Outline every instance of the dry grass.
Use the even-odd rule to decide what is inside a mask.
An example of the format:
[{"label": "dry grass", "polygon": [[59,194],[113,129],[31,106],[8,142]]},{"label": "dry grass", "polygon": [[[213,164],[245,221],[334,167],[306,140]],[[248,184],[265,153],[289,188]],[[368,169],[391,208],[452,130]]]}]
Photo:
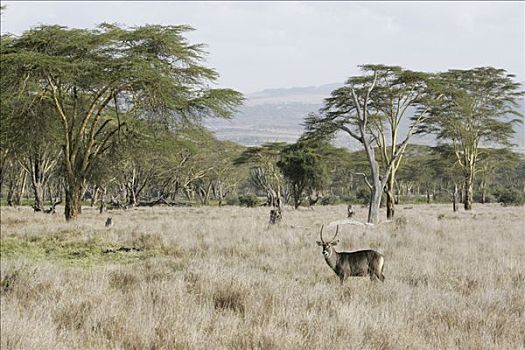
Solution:
[{"label": "dry grass", "polygon": [[[285,211],[281,226],[268,227],[268,210],[264,208],[171,208],[137,209],[113,212],[114,227],[104,228],[105,217],[88,208],[76,223],[66,224],[60,215],[33,214],[30,209],[1,208],[1,349],[10,349],[409,349],[517,349],[525,347],[525,285],[524,208],[503,208],[496,205],[477,206],[471,213],[452,213],[448,205],[398,207],[397,220],[374,227],[344,226],[340,229],[341,249],[352,250],[373,247],[385,255],[385,283],[374,283],[366,278],[352,278],[342,287],[336,276],[325,263],[316,242],[320,225],[346,217],[346,206],[322,207],[313,210]],[[357,220],[364,221],[366,209],[357,208]]]}]

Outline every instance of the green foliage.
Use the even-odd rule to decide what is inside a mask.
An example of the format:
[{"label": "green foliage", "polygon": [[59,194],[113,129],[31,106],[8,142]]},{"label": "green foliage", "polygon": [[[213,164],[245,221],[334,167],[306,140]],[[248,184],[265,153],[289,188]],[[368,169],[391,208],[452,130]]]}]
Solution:
[{"label": "green foliage", "polygon": [[[362,74],[348,79],[344,87],[333,91],[320,114],[307,117],[307,137],[292,145],[273,143],[247,149],[231,142],[220,141],[198,124],[206,116],[230,117],[243,98],[234,90],[209,88],[219,75],[205,66],[203,46],[190,44],[184,36],[192,29],[187,26],[150,26],[127,28],[104,24],[94,30],[49,26],[37,27],[19,36],[3,35],[0,48],[2,69],[0,84],[1,102],[0,155],[2,178],[9,177],[8,187],[14,184],[21,187],[20,164],[24,158],[60,160],[63,164],[53,172],[55,188],[63,189],[63,181],[109,187],[111,197],[124,191],[146,201],[158,195],[173,201],[176,194],[185,193],[188,203],[224,200],[227,204],[252,206],[258,203],[256,195],[238,196],[256,190],[258,194],[279,197],[284,188],[293,192],[294,204],[298,207],[307,195],[332,193],[321,200],[322,204],[355,201],[367,204],[370,200],[370,190],[362,179],[371,177],[370,154],[334,148],[327,143],[334,133],[343,131],[362,142],[358,109],[363,106],[366,97],[368,111],[364,132],[374,145],[372,152],[385,169],[399,148],[399,142],[391,140],[406,108],[421,107],[412,123],[424,121],[418,132],[435,132],[443,144],[432,149],[422,146],[409,145],[402,152],[404,161],[396,172],[396,184],[405,190],[402,200],[426,202],[425,190],[433,188],[436,200],[449,201],[451,188],[465,179],[465,164],[472,162],[478,182],[473,185],[483,188],[489,200],[493,186],[521,189],[525,183],[525,162],[523,157],[504,150],[483,149],[477,142],[495,142],[507,146],[513,125],[522,117],[514,107],[521,94],[511,74],[489,67],[463,71],[453,70],[437,75],[408,71],[396,66],[362,65]],[[511,203],[520,193],[497,191],[503,201]],[[377,79],[374,88],[366,95],[375,75]],[[352,89],[356,92],[357,100],[353,100]],[[239,188],[251,181],[251,187]],[[424,113],[424,108],[431,108],[428,115]]]},{"label": "green foliage", "polygon": [[[72,29],[60,26],[40,26],[27,31],[20,36],[2,37],[1,54],[2,75],[0,83],[2,94],[2,100],[15,101],[21,96],[34,96],[31,106],[48,104],[52,110],[50,114],[61,125],[60,142],[63,146],[66,187],[66,219],[75,218],[79,211],[79,199],[85,183],[103,154],[112,147],[111,143],[124,127],[131,127],[139,120],[163,122],[166,126],[177,126],[197,123],[204,117],[230,117],[238,104],[242,102],[241,94],[233,90],[208,88],[218,77],[217,72],[203,65],[203,45],[190,44],[183,35],[193,29],[188,26],[169,26],[149,25],[140,27],[126,28],[104,23],[96,29]],[[32,125],[39,122],[37,118]]]},{"label": "green foliage", "polygon": [[497,202],[502,204],[504,206],[508,206],[510,205],[515,206],[519,206],[525,204],[525,196],[523,192],[512,188],[500,188],[495,191],[494,195]]},{"label": "green foliage", "polygon": [[[453,145],[463,144],[464,149],[457,149],[461,152],[468,152],[470,148],[478,147],[480,141],[487,141],[504,145],[508,145],[510,136],[514,133],[512,125],[519,122],[523,116],[517,109],[518,105],[518,99],[524,94],[520,89],[520,84],[513,81],[515,76],[502,69],[498,69],[491,67],[482,67],[468,70],[450,70],[435,76],[431,83],[431,91],[434,98],[425,100],[426,106],[430,108],[430,116],[426,118],[419,129],[419,132],[435,133],[440,140],[451,141]],[[462,161],[461,157],[458,161]]]},{"label": "green foliage", "polygon": [[226,204],[226,205],[233,206],[240,206],[240,203],[239,196],[228,196],[225,198]]},{"label": "green foliage", "polygon": [[[362,75],[349,77],[344,86],[333,91],[330,96],[326,99],[320,115],[312,114],[306,118],[306,137],[317,139],[330,139],[337,131],[343,131],[364,145],[368,142],[367,138],[374,137],[374,141],[381,149],[386,150],[388,140],[391,144],[398,145],[398,128],[408,108],[420,106],[422,101],[426,94],[427,85],[430,75],[422,72],[413,72],[396,66],[376,65],[359,65]],[[388,164],[396,154],[395,147],[390,154],[385,153],[384,161]],[[413,131],[412,127],[402,143],[407,143]]]},{"label": "green foliage", "polygon": [[250,147],[243,152],[239,157],[234,160],[235,165],[245,164],[256,165],[271,163],[275,164],[278,160],[280,154],[284,147],[286,147],[286,144],[282,142],[277,142],[275,143],[268,143],[263,145],[259,147]]},{"label": "green foliage", "polygon": [[[307,131],[305,137],[311,139],[331,139],[336,132],[343,131],[362,145],[366,153],[369,171],[371,176],[370,186],[372,190],[368,222],[377,222],[381,198],[384,187],[390,200],[387,215],[391,214],[390,209],[394,207],[393,194],[395,179],[395,173],[399,166],[409,140],[415,131],[416,125],[420,123],[426,111],[420,111],[412,121],[405,136],[399,135],[399,128],[407,110],[421,106],[423,101],[427,96],[427,85],[431,75],[421,72],[412,72],[396,66],[376,65],[360,65],[362,75],[350,77],[346,82],[344,86],[333,91],[330,97],[326,98],[320,115],[311,114],[307,117],[305,122]],[[378,147],[382,170],[376,160],[376,147]]]},{"label": "green foliage", "polygon": [[304,192],[311,194],[316,191],[320,191],[327,185],[328,179],[328,173],[326,165],[323,158],[323,153],[328,153],[330,149],[329,145],[325,142],[312,142],[300,141],[285,147],[281,152],[277,165],[292,189],[292,194],[294,201],[294,205],[296,208],[302,203],[302,199]]},{"label": "green foliage", "polygon": [[285,143],[270,143],[257,147],[251,147],[243,151],[240,156],[235,159],[233,165],[246,165],[250,166],[249,184],[257,191],[264,191],[268,198],[269,204],[273,207],[280,207],[283,205],[281,196],[283,179],[277,165],[281,151],[285,147]]},{"label": "green foliage", "polygon": [[356,199],[358,202],[359,203],[364,204],[368,204],[370,200],[370,190],[367,188],[361,187],[356,193]]},{"label": "green foliage", "polygon": [[520,90],[520,84],[514,81],[514,75],[508,73],[504,70],[491,67],[482,67],[468,70],[450,70],[435,76],[430,85],[430,98],[426,99],[425,106],[430,112],[419,128],[418,132],[437,134],[438,140],[450,144],[457,163],[461,168],[464,178],[464,185],[466,194],[465,209],[471,209],[474,180],[479,168],[480,156],[480,148],[484,142],[506,146],[510,146],[510,139],[514,132],[513,125],[522,121],[523,115],[517,110],[519,98],[525,93]]},{"label": "green foliage", "polygon": [[334,205],[340,202],[340,198],[337,196],[324,196],[321,200],[321,205]]},{"label": "green foliage", "polygon": [[497,197],[491,193],[486,193],[484,198],[484,202],[483,201],[482,194],[478,192],[476,192],[473,197],[474,201],[478,203],[497,203],[499,201],[495,198]]},{"label": "green foliage", "polygon": [[238,201],[241,206],[242,206],[251,207],[249,208],[255,207],[258,205],[259,201],[256,195],[252,194],[246,194],[244,195],[239,195],[238,197]]},{"label": "green foliage", "polygon": [[525,173],[523,172],[524,158],[523,154],[513,152],[508,149],[482,149],[480,152],[478,170],[478,176],[480,187],[489,187],[497,183],[503,187],[508,187],[521,188],[520,184],[523,184],[525,179]]}]

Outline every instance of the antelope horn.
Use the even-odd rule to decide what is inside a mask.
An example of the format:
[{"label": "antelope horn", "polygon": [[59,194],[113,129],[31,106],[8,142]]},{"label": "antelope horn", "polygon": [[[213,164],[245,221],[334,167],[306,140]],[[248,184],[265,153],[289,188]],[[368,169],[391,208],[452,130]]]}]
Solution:
[{"label": "antelope horn", "polygon": [[321,242],[324,242],[322,234],[324,226],[323,224],[320,231],[320,236]]},{"label": "antelope horn", "polygon": [[336,228],[336,232],[334,236],[331,240],[331,242],[334,241],[337,236],[339,228],[339,225],[337,225]]}]

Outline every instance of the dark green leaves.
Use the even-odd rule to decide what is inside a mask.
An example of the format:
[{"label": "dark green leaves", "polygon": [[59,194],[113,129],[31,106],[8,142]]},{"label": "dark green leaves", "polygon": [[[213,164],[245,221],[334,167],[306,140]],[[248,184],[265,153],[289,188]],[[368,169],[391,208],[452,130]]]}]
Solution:
[{"label": "dark green leaves", "polygon": [[[482,67],[469,70],[450,70],[435,77],[430,88],[433,99],[428,99],[424,102],[430,109],[430,117],[426,119],[419,131],[429,133],[436,133],[438,138],[444,140],[452,140],[477,146],[481,141],[487,141],[498,144],[507,145],[513,132],[512,124],[519,122],[523,115],[515,109],[523,92],[519,90],[520,85],[513,81],[513,76],[500,69],[489,67]],[[442,96],[438,100],[436,96]]]}]

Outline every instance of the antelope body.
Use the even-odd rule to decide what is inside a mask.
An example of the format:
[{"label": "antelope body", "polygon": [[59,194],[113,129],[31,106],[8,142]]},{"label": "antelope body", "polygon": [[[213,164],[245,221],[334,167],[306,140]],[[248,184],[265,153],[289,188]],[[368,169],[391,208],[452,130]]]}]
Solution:
[{"label": "antelope body", "polygon": [[376,251],[372,250],[363,250],[351,252],[338,252],[332,247],[338,244],[339,240],[335,241],[338,231],[339,226],[337,226],[336,234],[330,241],[324,241],[322,234],[323,228],[322,226],[320,236],[321,240],[316,243],[323,248],[322,254],[323,254],[327,263],[334,271],[343,283],[348,277],[355,276],[369,276],[371,280],[378,279],[383,282],[385,278],[383,274],[384,257]]}]

